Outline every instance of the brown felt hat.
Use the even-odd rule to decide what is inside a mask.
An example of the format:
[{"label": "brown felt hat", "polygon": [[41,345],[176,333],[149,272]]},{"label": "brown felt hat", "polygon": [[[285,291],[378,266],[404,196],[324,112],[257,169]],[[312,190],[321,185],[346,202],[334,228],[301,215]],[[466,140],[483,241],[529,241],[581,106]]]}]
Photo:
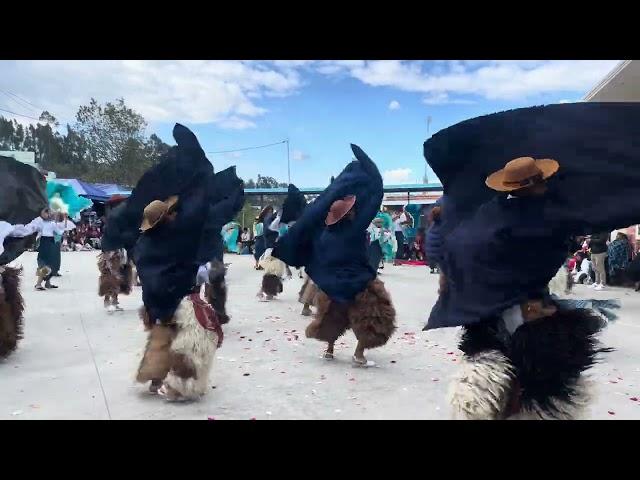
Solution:
[{"label": "brown felt hat", "polygon": [[178,196],[170,196],[166,201],[158,200],[154,200],[145,207],[143,215],[143,219],[141,224],[140,231],[144,232],[152,228],[160,222],[164,218],[166,214],[171,212],[178,200]]},{"label": "brown felt hat", "polygon": [[556,160],[550,159],[542,159],[536,160],[531,157],[522,157],[509,161],[504,168],[488,176],[485,183],[491,189],[502,192],[508,192],[517,190],[531,186],[539,182],[546,180],[557,172],[559,168],[559,164]]},{"label": "brown felt hat", "polygon": [[331,206],[328,214],[326,218],[325,222],[327,226],[333,225],[339,222],[353,207],[356,201],[355,195],[350,195],[338,200],[334,201]]}]

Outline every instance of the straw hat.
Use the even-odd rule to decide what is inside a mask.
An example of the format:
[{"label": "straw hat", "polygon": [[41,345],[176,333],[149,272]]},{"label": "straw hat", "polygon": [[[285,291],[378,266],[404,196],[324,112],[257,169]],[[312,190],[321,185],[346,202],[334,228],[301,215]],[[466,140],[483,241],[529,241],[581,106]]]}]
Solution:
[{"label": "straw hat", "polygon": [[341,220],[353,207],[356,201],[356,195],[350,195],[338,200],[333,202],[331,206],[328,214],[325,221],[326,225],[330,226],[335,224]]},{"label": "straw hat", "polygon": [[169,214],[175,206],[178,200],[178,196],[171,196],[166,201],[154,200],[145,207],[143,215],[143,220],[140,229],[143,233],[144,232],[152,228],[162,220],[168,212]]},{"label": "straw hat", "polygon": [[536,160],[531,157],[521,157],[508,162],[504,168],[488,176],[485,183],[491,189],[502,192],[508,192],[517,190],[531,186],[539,182],[546,180],[557,172],[559,168],[559,164],[556,160],[550,159],[542,159]]}]

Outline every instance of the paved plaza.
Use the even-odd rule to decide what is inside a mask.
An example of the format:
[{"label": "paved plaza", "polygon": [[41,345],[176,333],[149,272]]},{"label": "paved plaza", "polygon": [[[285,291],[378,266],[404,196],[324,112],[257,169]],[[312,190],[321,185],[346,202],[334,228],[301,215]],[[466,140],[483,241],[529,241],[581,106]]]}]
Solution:
[{"label": "paved plaza", "polygon": [[[108,316],[97,293],[98,274],[95,251],[62,253],[62,277],[55,279],[60,289],[43,292],[34,291],[36,253],[26,253],[18,260],[24,267],[22,290],[26,301],[25,336],[15,353],[0,364],[0,419],[204,419],[447,419],[451,415],[447,401],[448,384],[461,356],[456,347],[458,329],[421,332],[436,295],[438,277],[423,267],[385,267],[381,278],[389,289],[397,310],[398,330],[388,345],[369,352],[368,357],[379,365],[374,369],[355,369],[349,363],[356,340],[350,331],[337,344],[335,361],[328,362],[319,358],[324,345],[303,335],[309,319],[301,316],[297,295],[302,282],[297,276],[285,283],[281,299],[263,304],[255,297],[262,275],[253,269],[253,257],[227,255],[230,323],[224,327],[224,343],[217,353],[211,377],[211,390],[199,403],[171,404],[147,393],[146,386],[136,384],[133,379],[147,337],[136,312],[141,304],[141,289],[137,286],[131,295],[120,300],[124,310]],[[590,372],[597,386],[590,417],[594,419],[640,419],[640,294],[627,289],[610,289],[599,293],[578,285],[573,297],[618,298],[623,302],[619,320],[605,330],[600,339],[616,350]]]}]

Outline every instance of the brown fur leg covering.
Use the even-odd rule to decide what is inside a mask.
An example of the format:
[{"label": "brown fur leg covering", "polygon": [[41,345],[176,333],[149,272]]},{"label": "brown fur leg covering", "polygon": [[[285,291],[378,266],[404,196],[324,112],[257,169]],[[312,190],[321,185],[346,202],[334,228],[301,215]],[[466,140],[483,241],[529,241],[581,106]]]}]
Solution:
[{"label": "brown fur leg covering", "polygon": [[185,380],[191,378],[197,379],[197,374],[196,369],[192,362],[186,355],[172,351],[170,351],[170,359],[171,369],[172,373],[178,377]]},{"label": "brown fur leg covering", "polygon": [[150,331],[144,355],[139,367],[136,378],[137,382],[144,383],[153,380],[157,380],[164,379],[169,372],[171,365],[170,347],[175,334],[171,327],[160,325],[154,325]]},{"label": "brown fur leg covering", "polygon": [[345,333],[349,326],[348,304],[340,304],[332,301],[325,293],[320,291],[317,297],[317,312],[314,319],[307,327],[305,333],[307,338],[311,338],[332,343]]},{"label": "brown fur leg covering", "polygon": [[303,304],[315,305],[319,290],[313,281],[309,278],[307,278],[303,285],[299,295],[299,302]]},{"label": "brown fur leg covering", "polygon": [[379,347],[385,345],[396,329],[395,321],[396,313],[389,294],[380,280],[375,279],[368,284],[367,288],[356,296],[355,302],[349,306],[349,317],[350,325],[357,339],[367,349]]},{"label": "brown fur leg covering", "polygon": [[281,279],[275,275],[265,274],[262,280],[262,291],[267,295],[275,296],[283,291],[283,287]]},{"label": "brown fur leg covering", "polygon": [[131,292],[134,280],[133,275],[133,266],[132,262],[128,262],[125,266],[121,268],[121,281],[119,287],[119,294],[129,295]]},{"label": "brown fur leg covering", "polygon": [[225,279],[226,268],[222,262],[216,260],[211,262],[211,267],[209,273],[209,281],[205,286],[205,297],[207,301],[215,310],[221,324],[225,324],[229,322],[230,318],[226,312],[227,290]]},{"label": "brown fur leg covering", "polygon": [[23,331],[23,321],[24,302],[19,289],[20,285],[20,275],[23,270],[4,266],[0,266],[0,358],[5,358],[17,348],[18,341],[22,339]]}]

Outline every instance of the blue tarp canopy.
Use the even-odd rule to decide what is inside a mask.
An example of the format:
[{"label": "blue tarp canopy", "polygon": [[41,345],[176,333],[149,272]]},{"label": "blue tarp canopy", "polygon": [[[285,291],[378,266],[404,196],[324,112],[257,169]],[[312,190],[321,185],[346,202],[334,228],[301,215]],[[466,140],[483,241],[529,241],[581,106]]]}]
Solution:
[{"label": "blue tarp canopy", "polygon": [[56,179],[56,182],[70,185],[75,191],[79,195],[98,202],[105,202],[115,195],[129,196],[131,191],[123,187],[116,184],[94,184],[74,179]]}]

